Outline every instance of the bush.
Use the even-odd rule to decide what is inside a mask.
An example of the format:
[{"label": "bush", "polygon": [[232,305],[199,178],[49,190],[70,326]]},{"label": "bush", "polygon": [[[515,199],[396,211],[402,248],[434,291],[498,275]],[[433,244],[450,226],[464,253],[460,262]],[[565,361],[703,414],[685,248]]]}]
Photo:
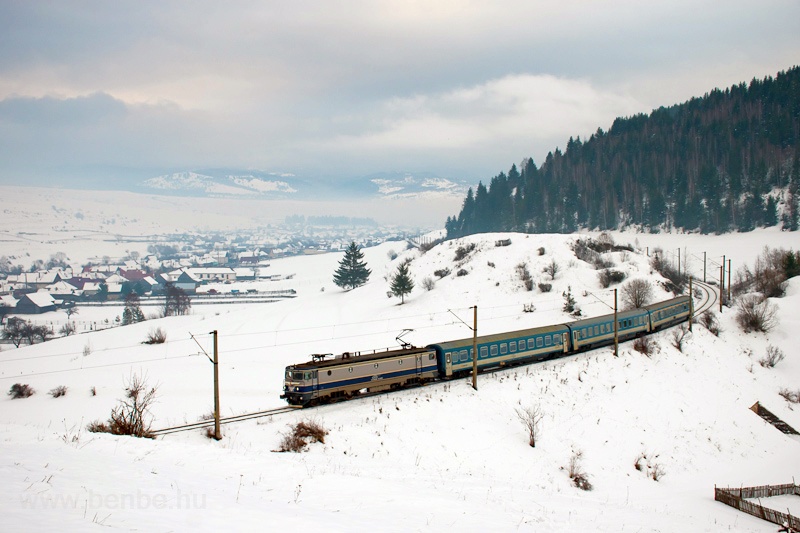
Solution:
[{"label": "bush", "polygon": [[538,286],[539,290],[543,293],[546,293],[550,292],[552,288],[552,284],[544,283],[539,283]]},{"label": "bush", "polygon": [[467,257],[471,252],[475,250],[476,246],[475,242],[465,246],[459,246],[456,251],[455,258],[456,262],[460,261]]},{"label": "bush", "polygon": [[769,332],[778,324],[777,311],[777,307],[761,296],[759,295],[745,295],[738,299],[736,304],[737,309],[736,321],[746,334],[754,331]]},{"label": "bush", "polygon": [[450,275],[451,272],[449,268],[443,268],[445,269],[441,269],[434,271],[434,275],[441,279]]},{"label": "bush", "polygon": [[516,270],[519,277],[525,286],[526,290],[531,291],[533,288],[533,281],[529,270],[528,269],[527,264],[523,262],[516,266]]},{"label": "bush", "polygon": [[163,344],[166,340],[167,334],[162,328],[158,327],[150,330],[145,341],[142,342],[149,345],[156,344]]},{"label": "bush", "polygon": [[663,251],[656,249],[650,265],[667,280],[664,284],[665,289],[676,294],[682,293],[684,288],[688,282],[688,277],[684,274],[680,273],[673,265],[663,259]]},{"label": "bush", "polygon": [[765,356],[758,361],[760,365],[765,368],[773,368],[781,361],[785,358],[785,354],[777,347],[770,345],[767,348]]},{"label": "bush", "polygon": [[598,273],[600,283],[603,288],[608,288],[612,284],[616,284],[620,283],[624,280],[626,276],[624,272],[619,271],[606,268],[602,270]]},{"label": "bush", "polygon": [[654,345],[651,341],[649,337],[645,336],[634,339],[633,348],[637,351],[649,357],[653,353],[654,349]]},{"label": "bush", "polygon": [[433,279],[429,277],[427,277],[423,279],[422,284],[423,288],[427,291],[430,291],[434,289],[435,285],[435,283]]},{"label": "bush", "polygon": [[16,383],[11,386],[8,395],[13,399],[27,398],[35,394],[35,390],[27,384]]},{"label": "bush", "polygon": [[71,322],[67,322],[59,329],[59,333],[64,336],[68,336],[75,333],[76,329],[75,324]]},{"label": "bush", "polygon": [[540,247],[539,249],[538,247],[538,255],[541,256],[545,255],[546,251],[544,247]]},{"label": "bush", "polygon": [[719,323],[715,314],[710,310],[709,310],[699,316],[699,322],[710,332],[715,336],[719,336],[721,329]]},{"label": "bush", "polygon": [[67,387],[62,385],[54,388],[49,391],[49,394],[54,398],[58,398],[66,395],[67,391]]},{"label": "bush", "polygon": [[783,397],[786,400],[792,403],[800,403],[800,389],[793,392],[787,388],[783,388],[779,391],[779,395]]},{"label": "bush", "polygon": [[145,420],[156,398],[157,387],[147,388],[146,379],[134,374],[129,380],[126,387],[126,398],[119,401],[119,405],[113,408],[109,419],[107,423],[96,421],[89,424],[86,429],[91,432],[102,432],[117,435],[124,435],[147,438],[155,438],[151,429],[151,421]]},{"label": "bush", "polygon": [[584,491],[591,491],[593,487],[589,480],[587,475],[580,464],[582,453],[579,451],[574,453],[570,459],[567,469],[568,475],[573,482],[574,485]]},{"label": "bush", "polygon": [[682,323],[680,326],[674,328],[672,332],[671,339],[672,344],[679,352],[683,352],[683,344],[686,337],[688,333],[688,327]]},{"label": "bush", "polygon": [[284,434],[277,450],[279,452],[300,452],[309,444],[313,442],[325,443],[325,436],[329,433],[320,423],[314,420],[305,420],[298,423],[294,426],[289,426],[289,431]]},{"label": "bush", "polygon": [[465,276],[469,274],[469,272],[462,268],[457,271],[456,275],[459,277]]}]

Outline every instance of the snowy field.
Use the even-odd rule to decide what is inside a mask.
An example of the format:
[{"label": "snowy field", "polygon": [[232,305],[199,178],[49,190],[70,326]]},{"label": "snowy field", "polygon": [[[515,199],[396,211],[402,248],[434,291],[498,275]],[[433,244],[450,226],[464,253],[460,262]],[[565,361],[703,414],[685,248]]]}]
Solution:
[{"label": "snowy field", "polygon": [[[213,411],[212,366],[202,351],[211,352],[211,330],[219,331],[221,402],[223,416],[279,407],[284,366],[307,360],[308,354],[379,349],[397,346],[395,338],[404,328],[415,330],[403,338],[416,345],[470,336],[471,306],[479,306],[479,335],[567,321],[561,294],[570,287],[586,317],[610,312],[614,293],[600,287],[595,269],[575,258],[569,246],[578,236],[491,234],[443,243],[424,255],[398,242],[363,250],[372,275],[366,286],[344,293],[331,280],[342,254],[289,258],[272,262],[273,274],[293,274],[297,298],[269,304],[194,306],[191,314],[78,335],[0,352],[0,387],[7,391],[13,383],[29,383],[38,393],[27,399],[0,398],[0,506],[5,530],[145,530],[149,531],[286,530],[324,526],[325,531],[775,531],[777,527],[713,501],[714,487],[787,483],[800,478],[800,440],[784,435],[748,410],[757,401],[799,429],[800,411],[777,395],[780,388],[800,389],[800,278],[791,280],[786,297],[777,300],[780,325],[768,335],[740,333],[731,308],[722,312],[720,338],[696,324],[681,353],[672,346],[670,331],[655,334],[657,350],[648,358],[622,343],[618,358],[610,348],[479,377],[478,392],[465,379],[222,427],[224,439],[212,441],[201,430],[145,440],[86,432],[87,422],[107,418],[134,372],[158,387],[153,428],[193,422]],[[718,265],[724,253],[733,258],[733,266],[751,265],[765,244],[800,249],[798,234],[759,231],[725,236],[614,234],[615,242],[690,256],[690,270],[701,277],[703,252]],[[306,418],[317,420],[329,431],[324,444],[312,444],[305,453],[274,453],[288,425]],[[417,286],[404,305],[387,296],[390,276],[406,258]],[[658,280],[644,254],[607,254],[631,278]],[[514,409],[536,405],[545,413],[536,447],[532,449]],[[552,293],[526,292],[515,268],[524,261],[537,282],[551,282]],[[586,492],[574,487],[565,470],[575,454],[594,489]],[[769,344],[781,347],[787,358],[769,370],[757,364]],[[83,308],[76,318],[102,320],[120,310]],[[167,331],[167,343],[151,346],[140,344],[155,326]],[[475,242],[476,250],[458,266],[454,260],[456,247]],[[554,259],[562,268],[552,283],[542,268]],[[46,392],[60,385],[69,388],[65,397],[53,398]],[[657,467],[665,473],[657,482],[646,474]],[[35,318],[63,322],[63,312]],[[439,281],[434,272],[445,267],[453,272]],[[423,290],[424,278],[437,280],[432,291]],[[496,239],[512,239],[509,247],[495,247]],[[658,288],[656,300],[670,296]]]}]

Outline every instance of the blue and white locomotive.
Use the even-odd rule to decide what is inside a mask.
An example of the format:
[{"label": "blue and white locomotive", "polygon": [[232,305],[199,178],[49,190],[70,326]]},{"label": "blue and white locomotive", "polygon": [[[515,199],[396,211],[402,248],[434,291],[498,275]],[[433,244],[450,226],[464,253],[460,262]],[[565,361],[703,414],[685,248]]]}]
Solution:
[{"label": "blue and white locomotive", "polygon": [[[400,349],[364,354],[316,355],[308,362],[286,367],[283,398],[293,405],[305,406],[350,398],[361,393],[381,391],[424,383],[431,380],[448,379],[468,375],[473,369],[473,337],[432,344],[424,348],[407,347]],[[614,313],[563,324],[547,326],[477,337],[478,371],[494,368],[531,363],[614,343]],[[618,341],[625,341],[690,319],[692,310],[689,296],[680,296],[669,300],[616,314]]]}]

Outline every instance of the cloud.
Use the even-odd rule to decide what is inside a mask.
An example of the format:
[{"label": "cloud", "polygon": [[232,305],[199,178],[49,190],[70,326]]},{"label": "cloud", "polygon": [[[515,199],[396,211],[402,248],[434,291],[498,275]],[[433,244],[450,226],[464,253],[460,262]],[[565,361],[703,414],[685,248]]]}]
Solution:
[{"label": "cloud", "polygon": [[[460,152],[465,163],[481,166],[480,157],[490,151],[501,157],[504,152],[510,167],[509,153],[515,159],[531,155],[541,161],[547,153],[541,147],[536,154],[530,153],[532,146],[547,146],[549,151],[559,144],[563,146],[570,136],[581,135],[587,137],[601,125],[608,127],[616,116],[633,114],[643,109],[643,104],[631,98],[595,88],[588,81],[567,79],[546,75],[519,74],[507,76],[470,87],[459,88],[447,92],[388,100],[373,116],[363,117],[365,131],[343,135],[322,143],[330,151],[368,154],[375,152],[385,155],[391,152],[434,158],[437,153]],[[366,129],[370,124],[381,124],[378,128]]]}]

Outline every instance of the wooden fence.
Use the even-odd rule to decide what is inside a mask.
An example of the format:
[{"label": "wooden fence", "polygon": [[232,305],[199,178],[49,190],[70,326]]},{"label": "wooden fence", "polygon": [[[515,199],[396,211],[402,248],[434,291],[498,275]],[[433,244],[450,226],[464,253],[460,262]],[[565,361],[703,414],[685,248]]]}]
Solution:
[{"label": "wooden fence", "polygon": [[793,484],[735,488],[715,488],[715,500],[724,503],[741,511],[779,525],[787,525],[795,531],[800,530],[800,518],[774,510],[752,502],[747,499],[762,498],[783,495],[800,495],[800,486]]}]

